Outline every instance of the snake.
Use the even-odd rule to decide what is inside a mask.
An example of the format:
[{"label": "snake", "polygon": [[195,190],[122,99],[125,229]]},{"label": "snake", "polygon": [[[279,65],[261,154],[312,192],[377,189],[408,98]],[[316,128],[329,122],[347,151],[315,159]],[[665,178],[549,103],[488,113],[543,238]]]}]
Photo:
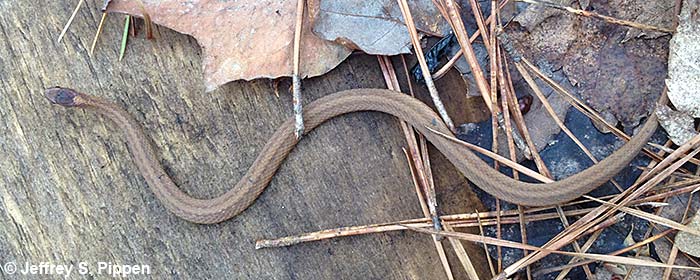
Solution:
[{"label": "snake", "polygon": [[[557,181],[545,183],[533,183],[516,180],[493,168],[467,147],[443,136],[453,134],[436,113],[427,105],[412,96],[385,89],[360,88],[340,91],[317,99],[306,106],[303,115],[305,122],[304,136],[327,120],[347,113],[363,111],[377,111],[392,115],[405,122],[422,134],[436,148],[471,182],[486,192],[502,200],[526,206],[547,206],[566,202],[575,199],[608,181],[631,162],[655,132],[658,126],[655,114],[651,114],[636,135],[606,158],[578,173]],[[273,133],[243,177],[229,190],[217,197],[206,199],[193,197],[181,190],[165,171],[149,139],[138,122],[125,109],[113,102],[68,88],[54,87],[45,90],[44,95],[51,103],[67,107],[82,108],[93,111],[110,120],[123,132],[134,163],[152,191],[165,208],[179,217],[194,223],[208,224],[217,223],[233,218],[250,206],[265,189],[287,156],[300,140],[295,136],[294,117],[289,118]]]}]

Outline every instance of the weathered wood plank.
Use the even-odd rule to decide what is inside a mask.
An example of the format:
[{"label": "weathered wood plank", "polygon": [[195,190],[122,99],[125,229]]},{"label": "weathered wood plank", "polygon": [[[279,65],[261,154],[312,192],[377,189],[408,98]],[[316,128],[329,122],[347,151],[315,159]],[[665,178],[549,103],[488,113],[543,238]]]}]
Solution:
[{"label": "weathered wood plank", "polygon": [[[100,15],[93,1],[87,1],[88,8],[82,8],[63,42],[55,42],[76,1],[0,1],[0,174],[0,262],[74,264],[87,261],[95,275],[94,262],[150,265],[153,277],[195,278],[288,279],[368,278],[381,279],[434,279],[444,275],[430,238],[412,233],[389,233],[319,242],[278,249],[254,250],[254,240],[282,236],[328,228],[413,218],[421,216],[401,146],[406,145],[395,119],[378,113],[358,113],[332,120],[306,137],[290,156],[261,197],[248,210],[228,222],[207,226],[188,223],[167,212],[151,193],[132,162],[125,143],[114,126],[92,112],[51,107],[41,94],[44,88],[56,85],[68,86],[118,101],[142,123],[156,145],[169,172],[187,193],[200,197],[211,197],[227,191],[248,168],[273,130],[293,113],[286,79],[279,84],[280,96],[275,95],[272,81],[233,82],[211,93],[204,94],[199,48],[192,38],[158,27],[158,40],[132,39],[123,62],[117,62],[122,17],[110,16],[93,58],[87,54]],[[304,103],[331,92],[348,88],[385,86],[375,58],[358,54],[326,76],[305,81]],[[478,206],[460,175],[439,156],[433,157],[444,203],[443,212],[471,212]],[[477,246],[472,260],[484,258]],[[464,277],[460,266],[455,266],[454,271]],[[4,271],[0,277],[14,279]]]}]

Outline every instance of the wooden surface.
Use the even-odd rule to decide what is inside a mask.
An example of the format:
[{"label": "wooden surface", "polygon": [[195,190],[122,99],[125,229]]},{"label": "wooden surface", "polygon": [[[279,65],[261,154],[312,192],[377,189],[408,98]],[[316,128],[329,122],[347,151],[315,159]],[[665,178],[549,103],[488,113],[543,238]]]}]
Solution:
[{"label": "wooden surface", "polygon": [[[204,94],[199,46],[192,38],[158,27],[156,41],[143,40],[143,34],[131,39],[124,61],[117,61],[123,16],[109,16],[93,57],[87,54],[100,16],[95,1],[87,1],[61,44],[55,41],[77,1],[0,1],[0,174],[0,262],[70,264],[104,262],[151,266],[151,278],[324,279],[445,279],[444,274],[430,237],[407,231],[337,239],[277,249],[254,250],[254,241],[335,227],[392,221],[422,216],[402,148],[406,144],[396,120],[380,113],[357,113],[332,120],[306,136],[289,157],[260,198],[241,215],[220,224],[207,226],[188,223],[167,212],[151,193],[130,159],[125,142],[114,126],[92,112],[52,107],[42,96],[43,89],[57,84],[117,100],[140,121],[162,155],[163,164],[185,192],[198,197],[211,197],[225,192],[242,176],[274,129],[292,114],[289,80],[282,80],[277,98],[272,81],[233,82],[211,93]],[[327,76],[304,80],[304,103],[334,91],[362,87],[385,87],[375,57],[355,55]],[[479,207],[464,179],[436,152],[432,152],[443,214],[472,212]],[[468,246],[472,258],[483,272],[483,251],[480,246]],[[453,265],[457,279],[465,279],[463,268]],[[2,270],[0,278],[18,279]],[[452,264],[459,263],[448,247]]]}]

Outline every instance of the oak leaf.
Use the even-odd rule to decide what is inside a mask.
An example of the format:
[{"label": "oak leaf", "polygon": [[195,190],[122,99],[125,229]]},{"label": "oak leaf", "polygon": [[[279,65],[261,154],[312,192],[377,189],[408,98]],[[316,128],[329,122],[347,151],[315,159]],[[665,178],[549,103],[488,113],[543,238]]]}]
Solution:
[{"label": "oak leaf", "polygon": [[[189,1],[163,0],[143,0],[145,7],[154,23],[170,28],[178,32],[192,36],[197,40],[203,51],[203,65],[206,90],[210,91],[230,81],[242,79],[249,80],[260,78],[274,78],[292,75],[292,63],[296,0],[272,1],[229,1],[211,0]],[[331,70],[349,56],[351,50],[337,43],[323,40],[312,33],[308,16],[305,17],[301,46],[301,77],[321,75]],[[109,6],[108,11],[125,13],[138,16],[142,14],[138,1],[113,0]]]}]

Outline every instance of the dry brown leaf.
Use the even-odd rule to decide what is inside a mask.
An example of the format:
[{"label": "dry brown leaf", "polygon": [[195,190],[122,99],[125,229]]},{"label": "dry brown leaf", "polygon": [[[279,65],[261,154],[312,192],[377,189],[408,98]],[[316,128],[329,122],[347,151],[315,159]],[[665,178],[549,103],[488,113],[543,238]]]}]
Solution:
[{"label": "dry brown leaf", "polygon": [[[624,9],[618,10],[617,14],[613,15],[612,16],[636,22],[659,27],[668,28],[672,28],[673,26],[675,1],[657,1],[635,0],[622,0],[618,5],[625,7]],[[666,33],[638,30],[640,29],[629,28],[622,42],[635,38],[642,37],[650,39],[668,35]]]},{"label": "dry brown leaf", "polygon": [[[314,32],[321,38],[342,43],[353,49],[358,49],[370,54],[391,55],[410,52],[411,42],[400,10],[396,0],[362,1],[322,0],[310,0],[309,5],[310,14],[314,17]],[[450,30],[449,26],[436,8],[433,1],[427,0],[408,1],[417,29],[424,33],[440,35]]]},{"label": "dry brown leaf", "polygon": [[[153,0],[143,0],[146,8],[155,23],[194,37],[203,49],[203,65],[206,90],[210,91],[230,81],[242,79],[249,80],[259,78],[274,78],[291,75],[293,71],[292,59],[296,0],[272,1],[228,1],[206,0],[197,1]],[[348,56],[351,50],[339,44],[323,40],[312,34],[307,15],[304,25],[301,47],[301,76],[318,76],[330,71]],[[142,15],[136,1],[113,0],[109,7],[109,12],[120,12],[138,16]]]},{"label": "dry brown leaf", "polygon": [[[668,46],[668,36],[652,40],[632,39],[622,44],[630,28],[605,22],[600,20],[578,16],[558,11],[543,14],[535,4],[527,7],[530,17],[516,17],[515,22],[526,28],[530,32],[523,32],[514,27],[508,33],[512,33],[524,55],[538,64],[550,65],[551,72],[561,68],[572,84],[578,86],[577,91],[586,102],[613,123],[620,122],[627,127],[634,127],[655,108],[655,103],[663,88],[663,78],[666,73],[666,66]],[[635,19],[635,15],[623,11],[630,9],[635,10],[632,6],[636,2],[628,0],[619,0],[607,1],[590,1],[590,8],[601,14],[615,16],[625,19]],[[557,1],[574,5],[574,1]]]}]

